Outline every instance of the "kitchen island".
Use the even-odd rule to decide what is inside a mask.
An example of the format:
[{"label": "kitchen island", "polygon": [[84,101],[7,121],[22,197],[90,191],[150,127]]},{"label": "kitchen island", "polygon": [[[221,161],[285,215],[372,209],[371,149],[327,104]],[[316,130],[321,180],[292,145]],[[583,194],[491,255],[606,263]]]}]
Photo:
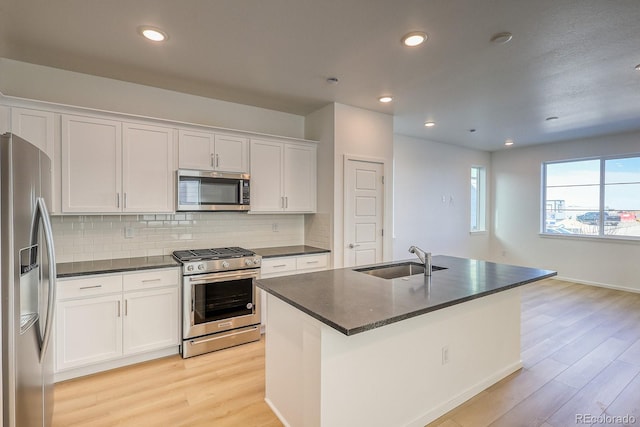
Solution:
[{"label": "kitchen island", "polygon": [[445,256],[435,256],[432,263],[445,269],[433,272],[430,278],[420,274],[392,279],[379,278],[349,268],[260,280],[257,285],[268,293],[269,314],[266,327],[266,401],[286,426],[423,426],[521,367],[520,352],[520,297],[519,286],[553,276],[556,272]]}]

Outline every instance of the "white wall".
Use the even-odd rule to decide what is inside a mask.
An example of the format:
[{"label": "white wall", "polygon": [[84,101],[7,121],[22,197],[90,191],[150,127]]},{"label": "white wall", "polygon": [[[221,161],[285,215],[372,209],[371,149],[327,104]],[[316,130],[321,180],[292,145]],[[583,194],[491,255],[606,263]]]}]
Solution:
[{"label": "white wall", "polygon": [[[394,228],[393,255],[394,259],[405,259],[415,257],[407,252],[410,245],[415,245],[434,254],[442,254],[486,260],[490,258],[490,233],[470,234],[470,167],[475,166],[484,166],[490,175],[490,153],[399,135],[394,135]],[[490,230],[489,223],[486,230]]]},{"label": "white wall", "polygon": [[310,245],[331,249],[333,245],[333,227],[334,207],[333,190],[334,186],[335,124],[335,104],[330,104],[305,117],[305,138],[318,141],[317,152],[317,213],[313,215],[305,215],[305,241]]},{"label": "white wall", "polygon": [[636,242],[564,237],[543,237],[539,235],[541,218],[541,164],[545,161],[572,159],[594,156],[640,153],[640,133],[626,134],[541,145],[499,151],[492,154],[492,182],[494,225],[494,237],[492,243],[492,257],[495,261],[557,270],[560,277],[583,282],[640,291],[637,262],[640,258],[640,245]]},{"label": "white wall", "polygon": [[340,104],[335,104],[335,142],[334,165],[334,210],[335,214],[333,234],[334,248],[334,267],[343,267],[344,247],[343,213],[344,207],[344,155],[351,155],[379,159],[385,162],[385,196],[384,227],[387,231],[383,239],[383,260],[392,260],[392,246],[391,233],[393,213],[392,201],[393,181],[392,175],[393,161],[393,116]]},{"label": "white wall", "polygon": [[304,117],[287,113],[187,94],[106,78],[0,58],[0,92],[4,95],[96,109],[212,126],[299,138],[304,137]]}]

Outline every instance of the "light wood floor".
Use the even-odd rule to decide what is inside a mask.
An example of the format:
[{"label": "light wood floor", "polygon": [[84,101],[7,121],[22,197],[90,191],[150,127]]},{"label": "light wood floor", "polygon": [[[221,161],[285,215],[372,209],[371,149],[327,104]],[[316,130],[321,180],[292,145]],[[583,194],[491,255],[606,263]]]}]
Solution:
[{"label": "light wood floor", "polygon": [[[524,368],[491,387],[429,425],[433,427],[533,426],[560,427],[589,424],[576,422],[576,414],[634,416],[640,427],[640,295],[552,280],[547,280],[523,287],[522,338],[522,356]],[[55,390],[54,427],[89,426],[282,426],[264,401],[264,341],[184,360],[175,356],[57,384]]]}]

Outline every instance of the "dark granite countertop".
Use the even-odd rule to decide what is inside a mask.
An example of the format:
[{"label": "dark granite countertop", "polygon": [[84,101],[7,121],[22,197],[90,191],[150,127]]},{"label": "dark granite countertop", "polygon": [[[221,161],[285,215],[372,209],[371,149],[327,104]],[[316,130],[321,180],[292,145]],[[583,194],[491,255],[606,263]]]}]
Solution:
[{"label": "dark granite countertop", "polygon": [[304,245],[298,245],[294,246],[270,247],[263,248],[250,249],[264,258],[269,258],[289,256],[306,255],[324,253],[329,253],[331,250]]},{"label": "dark granite countertop", "polygon": [[346,268],[258,280],[257,286],[346,335],[355,334],[502,291],[556,275],[554,271],[529,268],[447,256],[433,256],[433,264],[448,269],[433,272],[430,281],[421,274],[391,280],[383,279]]},{"label": "dark granite countertop", "polygon": [[170,267],[178,267],[182,265],[171,256],[153,256],[149,257],[139,257],[101,260],[77,262],[59,263],[56,265],[57,273],[57,278],[62,278],[96,274],[101,274],[152,269]]}]

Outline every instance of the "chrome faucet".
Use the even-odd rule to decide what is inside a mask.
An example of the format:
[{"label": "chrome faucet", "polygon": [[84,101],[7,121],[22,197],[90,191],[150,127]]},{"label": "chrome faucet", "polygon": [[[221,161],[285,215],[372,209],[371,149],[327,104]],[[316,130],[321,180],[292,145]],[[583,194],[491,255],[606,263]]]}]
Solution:
[{"label": "chrome faucet", "polygon": [[412,246],[407,250],[411,253],[416,254],[424,266],[424,276],[431,276],[432,270],[432,254],[421,249],[415,246]]}]

